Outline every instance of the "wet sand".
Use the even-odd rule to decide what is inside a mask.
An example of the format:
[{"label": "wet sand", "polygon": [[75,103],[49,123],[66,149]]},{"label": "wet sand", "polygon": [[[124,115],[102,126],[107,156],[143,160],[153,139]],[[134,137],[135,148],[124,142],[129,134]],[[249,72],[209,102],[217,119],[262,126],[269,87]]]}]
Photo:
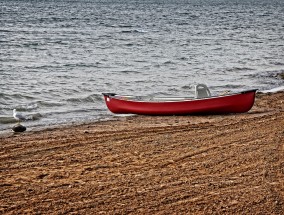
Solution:
[{"label": "wet sand", "polygon": [[243,114],[195,116],[170,116],[164,117],[134,116],[119,118],[117,120],[80,125],[65,126],[37,131],[30,130],[20,134],[8,133],[0,136],[0,214],[150,214],[240,214],[283,214],[284,208],[284,92],[270,94],[257,94],[256,102],[250,112]]}]

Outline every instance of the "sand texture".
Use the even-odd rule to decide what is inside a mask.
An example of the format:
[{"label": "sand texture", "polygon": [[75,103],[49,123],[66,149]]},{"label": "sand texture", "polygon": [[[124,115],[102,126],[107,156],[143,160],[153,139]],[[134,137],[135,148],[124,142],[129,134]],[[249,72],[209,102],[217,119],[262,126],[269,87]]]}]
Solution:
[{"label": "sand texture", "polygon": [[284,92],[270,94],[257,94],[256,102],[250,112],[242,114],[195,116],[168,116],[164,117],[138,116],[123,117],[116,120],[80,125],[72,125],[40,130],[28,130],[23,133],[15,134],[11,132],[0,136],[0,214],[222,214],[284,214]]}]

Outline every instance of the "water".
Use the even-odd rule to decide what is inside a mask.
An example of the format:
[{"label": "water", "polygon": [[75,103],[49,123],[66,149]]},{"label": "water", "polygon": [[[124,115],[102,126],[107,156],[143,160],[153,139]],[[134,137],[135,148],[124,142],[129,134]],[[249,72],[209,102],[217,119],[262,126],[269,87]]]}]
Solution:
[{"label": "water", "polygon": [[280,0],[263,0],[259,1],[249,0],[240,1],[234,0],[207,0],[172,1],[168,0],[142,1],[125,0],[121,1],[78,0],[44,1],[23,1],[0,0],[0,130],[9,129],[15,122],[11,115],[14,108],[26,115],[30,120],[23,124],[30,126],[44,126],[65,123],[90,121],[108,118],[112,116],[105,106],[101,93],[106,92],[135,95],[181,96],[194,94],[193,85],[199,83],[207,83],[214,95],[225,90],[237,91],[254,88],[263,90],[284,85],[278,76],[284,69],[284,2]]}]

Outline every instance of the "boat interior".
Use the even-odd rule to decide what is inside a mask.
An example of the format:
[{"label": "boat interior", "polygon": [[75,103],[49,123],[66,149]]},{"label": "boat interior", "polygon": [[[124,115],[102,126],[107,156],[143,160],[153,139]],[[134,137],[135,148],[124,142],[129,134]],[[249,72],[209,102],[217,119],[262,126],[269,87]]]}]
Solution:
[{"label": "boat interior", "polygon": [[195,87],[195,96],[187,97],[163,97],[145,96],[122,96],[111,93],[108,93],[109,96],[113,96],[119,99],[127,100],[144,101],[153,101],[157,102],[162,101],[174,101],[189,100],[200,99],[204,98],[208,98],[212,96],[210,91],[208,87],[204,84],[197,84]]}]

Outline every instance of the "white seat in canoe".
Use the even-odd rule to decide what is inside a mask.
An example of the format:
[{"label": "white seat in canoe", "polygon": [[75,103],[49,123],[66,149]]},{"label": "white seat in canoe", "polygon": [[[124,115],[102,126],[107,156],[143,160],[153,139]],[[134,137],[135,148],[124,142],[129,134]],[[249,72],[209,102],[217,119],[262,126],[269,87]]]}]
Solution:
[{"label": "white seat in canoe", "polygon": [[199,84],[195,86],[195,97],[198,98],[202,98],[211,97],[211,94],[209,88],[204,84]]}]

